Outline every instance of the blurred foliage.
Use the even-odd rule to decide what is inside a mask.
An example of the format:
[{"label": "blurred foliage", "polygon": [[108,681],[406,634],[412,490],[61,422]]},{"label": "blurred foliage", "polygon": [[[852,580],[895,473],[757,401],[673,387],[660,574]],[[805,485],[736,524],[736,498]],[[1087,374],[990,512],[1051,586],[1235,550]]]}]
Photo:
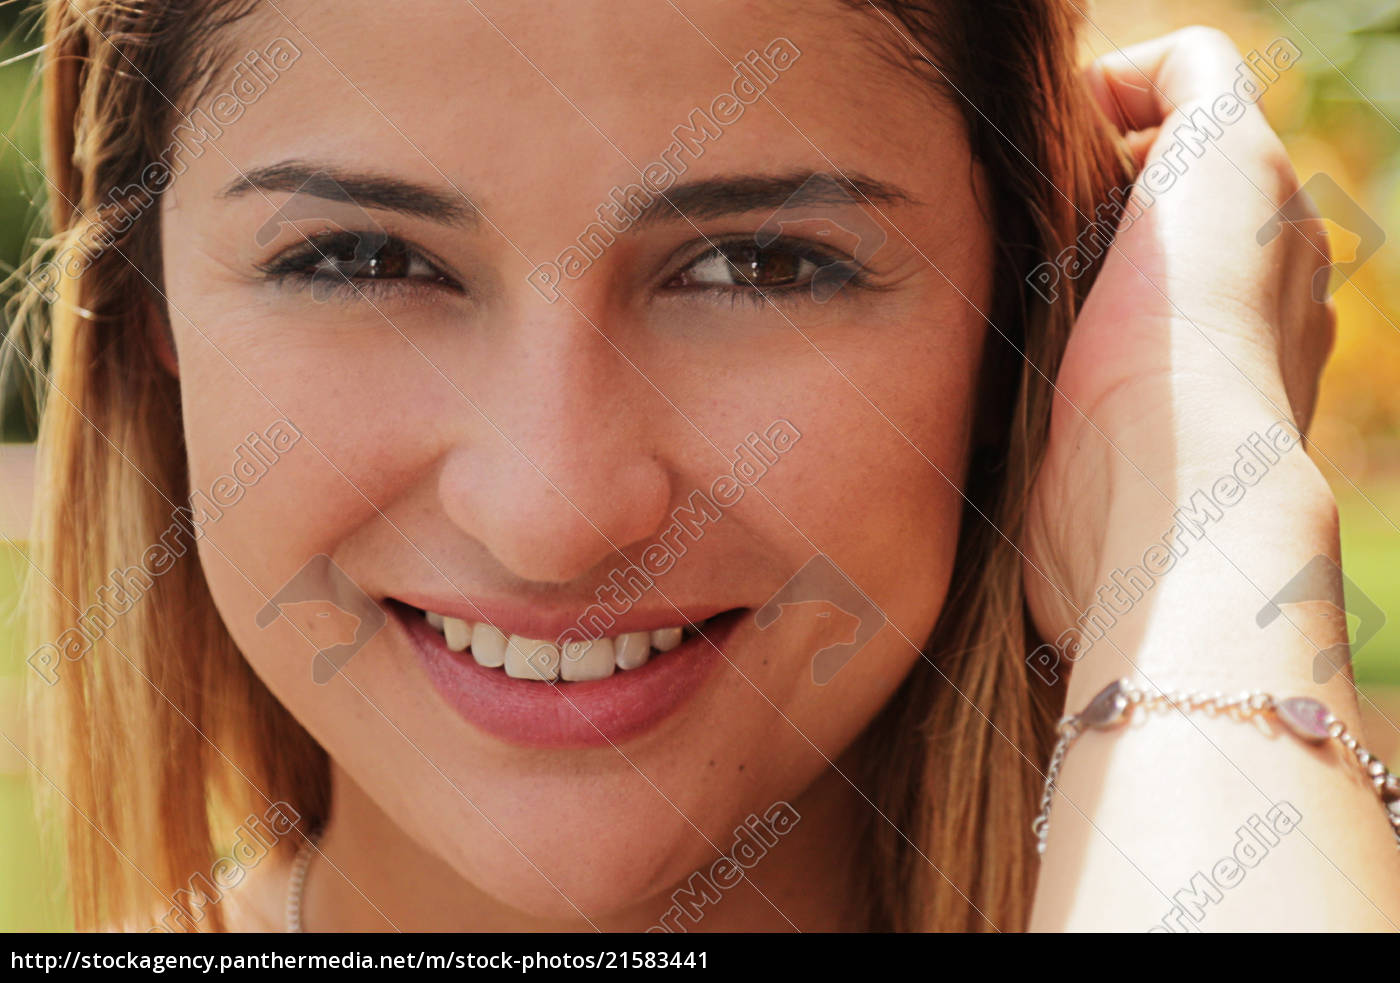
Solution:
[{"label": "blurred foliage", "polygon": [[[1269,109],[1304,179],[1319,170],[1330,174],[1387,232],[1387,242],[1335,296],[1340,320],[1337,343],[1325,380],[1313,439],[1329,460],[1333,482],[1364,489],[1370,479],[1400,479],[1400,3],[1359,0],[1311,0],[1279,6],[1280,32],[1297,40],[1305,55],[1299,66],[1306,73],[1288,102]],[[1339,259],[1346,259],[1346,242],[1333,242]],[[1392,528],[1391,546],[1400,548],[1400,529]]]},{"label": "blurred foliage", "polygon": [[0,735],[0,819],[4,847],[0,847],[0,931],[53,931],[72,927],[64,894],[65,881],[61,874],[61,858],[57,849],[44,850],[36,820],[33,778],[25,756],[31,747],[22,710],[24,681],[29,671],[23,662],[16,619],[20,581],[27,564],[23,552],[0,541]]},{"label": "blurred foliage", "polygon": [[[8,276],[30,250],[34,235],[41,233],[39,221],[44,183],[39,170],[39,90],[34,81],[37,55],[33,53],[40,41],[33,12],[26,14],[21,3],[0,4],[0,117],[0,216],[0,275]],[[23,377],[9,374],[4,391],[0,393],[0,441],[33,440],[35,421],[24,412],[16,383]]]}]

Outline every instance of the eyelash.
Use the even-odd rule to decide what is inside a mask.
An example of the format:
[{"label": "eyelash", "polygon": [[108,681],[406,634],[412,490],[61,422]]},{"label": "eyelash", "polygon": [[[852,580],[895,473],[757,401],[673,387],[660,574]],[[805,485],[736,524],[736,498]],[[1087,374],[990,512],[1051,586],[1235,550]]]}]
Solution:
[{"label": "eyelash", "polygon": [[[334,231],[308,236],[306,241],[290,248],[256,269],[267,279],[280,285],[304,288],[319,284],[330,295],[350,299],[376,300],[382,297],[402,296],[425,291],[447,290],[460,294],[465,290],[423,252],[397,237],[388,235],[365,257],[361,258],[362,243],[380,238],[384,233],[358,233],[346,231]],[[361,269],[388,251],[398,253],[401,260],[410,266],[416,263],[428,267],[430,275],[379,277],[350,274],[317,268],[323,264],[333,262],[360,264]]]},{"label": "eyelash", "polygon": [[[790,255],[801,261],[815,264],[819,271],[835,266],[840,268],[842,281],[838,294],[848,289],[866,290],[875,289],[868,271],[851,257],[839,251],[799,238],[781,236],[767,246],[759,247],[752,235],[713,240],[708,248],[690,259],[684,267],[672,274],[668,284],[704,260],[726,255],[725,250],[737,247],[750,248],[769,256]],[[767,303],[800,302],[804,295],[811,296],[812,282],[810,278],[797,283],[779,286],[758,287],[741,283],[731,284],[703,284],[671,288],[678,291],[727,297],[735,304],[745,301],[761,308]],[[743,277],[732,258],[728,263],[736,276]]]},{"label": "eyelash", "polygon": [[[466,291],[420,250],[397,237],[387,236],[366,259],[359,259],[361,245],[367,237],[377,238],[380,234],[336,231],[316,234],[256,268],[268,281],[304,289],[320,283],[327,294],[349,299],[376,299],[442,290],[460,294]],[[728,250],[748,249],[768,257],[788,256],[816,266],[818,271],[838,266],[841,279],[841,289],[873,289],[867,270],[849,256],[806,240],[783,236],[760,248],[750,236],[716,240],[672,274],[666,285],[675,292],[726,297],[736,304],[744,300],[760,308],[769,303],[800,301],[803,294],[810,293],[815,273],[805,281],[785,285],[762,287],[751,284],[695,284],[672,287],[668,286],[703,261],[725,256],[734,277],[744,278]],[[405,264],[421,263],[431,271],[431,275],[380,277],[340,274],[317,268],[337,254],[348,254],[356,259],[338,259],[343,263],[369,263],[388,249],[398,253]]]}]

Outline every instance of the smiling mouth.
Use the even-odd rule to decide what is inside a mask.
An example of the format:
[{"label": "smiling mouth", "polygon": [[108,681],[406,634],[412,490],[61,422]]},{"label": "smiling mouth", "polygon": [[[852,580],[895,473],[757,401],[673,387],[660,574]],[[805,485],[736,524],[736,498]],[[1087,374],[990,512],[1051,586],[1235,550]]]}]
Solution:
[{"label": "smiling mouth", "polygon": [[656,657],[680,648],[683,644],[721,627],[721,619],[731,619],[740,609],[723,612],[698,622],[583,640],[551,641],[507,634],[487,622],[471,622],[404,604],[401,613],[405,618],[419,620],[439,636],[449,651],[473,659],[479,667],[501,670],[509,678],[542,682],[591,682],[606,679],[618,671],[639,670]]},{"label": "smiling mouth", "polygon": [[749,608],[705,609],[668,614],[658,610],[632,611],[611,627],[631,630],[610,636],[601,635],[604,625],[589,633],[579,625],[576,612],[478,600],[471,607],[492,621],[467,622],[460,606],[439,621],[433,598],[387,598],[389,607],[411,641],[429,682],[448,706],[475,728],[509,744],[536,749],[592,749],[638,738],[678,714],[685,705],[712,686],[718,668],[728,663],[735,635],[754,614]]}]

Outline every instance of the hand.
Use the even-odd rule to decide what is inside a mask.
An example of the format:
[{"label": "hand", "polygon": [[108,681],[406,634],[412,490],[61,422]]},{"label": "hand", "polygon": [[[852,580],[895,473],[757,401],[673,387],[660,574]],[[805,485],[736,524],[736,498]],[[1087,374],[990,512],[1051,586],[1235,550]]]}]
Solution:
[{"label": "hand", "polygon": [[[1317,681],[1315,655],[1345,640],[1345,621],[1291,603],[1264,628],[1256,614],[1301,570],[1338,557],[1335,505],[1324,480],[1297,442],[1249,485],[1229,486],[1241,442],[1280,427],[1306,432],[1333,332],[1332,310],[1312,298],[1313,275],[1329,261],[1320,222],[1285,227],[1262,247],[1255,234],[1297,190],[1297,179],[1256,107],[1247,106],[1196,154],[1175,148],[1187,117],[1233,90],[1242,58],[1220,34],[1196,28],[1138,47],[1091,68],[1088,81],[1146,167],[1174,160],[1185,166],[1168,182],[1159,166],[1154,203],[1121,229],[1077,320],[1059,371],[1046,457],[1032,491],[1024,543],[1027,600],[1039,634],[1069,659],[1065,710],[1077,713],[1108,681],[1125,676],[1147,688],[1234,692],[1248,690],[1315,697],[1357,731],[1355,693],[1345,672]],[[1150,924],[1174,903],[1162,895],[1190,882],[1201,859],[1218,856],[1225,831],[1280,798],[1307,817],[1308,849],[1284,854],[1237,890],[1235,903],[1211,914],[1211,930],[1394,927],[1400,902],[1393,834],[1373,791],[1338,757],[1233,720],[1180,712],[1078,741],[1060,774],[1057,817],[1037,883],[1031,930],[1128,928]],[[1222,494],[1232,502],[1196,534],[1181,531],[1176,506]],[[1340,574],[1303,592],[1342,606]],[[1149,578],[1115,596],[1116,575],[1131,568]],[[1147,570],[1154,543],[1165,568]]]},{"label": "hand", "polygon": [[[1287,225],[1270,242],[1259,246],[1255,234],[1300,187],[1278,139],[1255,104],[1216,101],[1231,94],[1244,59],[1224,34],[1194,27],[1105,58],[1088,68],[1086,82],[1158,186],[1150,204],[1122,226],[1082,309],[1059,370],[1047,452],[1031,496],[1024,547],[1028,604],[1041,638],[1052,641],[1073,625],[1114,563],[1105,554],[1113,543],[1135,556],[1163,533],[1177,504],[1231,470],[1240,442],[1284,419],[1305,434],[1315,404],[1319,376],[1334,336],[1334,311],[1311,297],[1313,274],[1331,262],[1321,221]],[[1266,501],[1292,514],[1326,516],[1332,501],[1325,483],[1300,447],[1269,477],[1267,494],[1250,488],[1244,508],[1256,509]],[[1207,135],[1201,156],[1176,144],[1197,125]],[[1201,110],[1219,123],[1201,126]]]}]

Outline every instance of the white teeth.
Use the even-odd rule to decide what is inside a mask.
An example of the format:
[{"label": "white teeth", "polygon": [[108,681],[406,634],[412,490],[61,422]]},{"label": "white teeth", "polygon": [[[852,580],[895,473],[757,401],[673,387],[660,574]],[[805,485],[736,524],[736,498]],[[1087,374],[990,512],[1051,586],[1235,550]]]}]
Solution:
[{"label": "white teeth", "polygon": [[472,624],[456,618],[446,617],[444,621],[444,634],[448,648],[455,652],[462,652],[470,645],[472,634]]},{"label": "white teeth", "polygon": [[650,656],[651,643],[650,632],[633,632],[618,636],[615,645],[615,656],[616,664],[620,669],[629,670],[639,668],[647,662]]},{"label": "white teeth", "polygon": [[551,643],[539,640],[528,639],[513,634],[509,639],[505,655],[504,667],[507,674],[513,678],[553,681],[558,678],[561,658],[560,649]]},{"label": "white teeth", "polygon": [[569,642],[563,647],[561,675],[565,681],[588,681],[602,679],[612,675],[616,667],[614,642],[609,637],[595,640]]},{"label": "white teeth", "polygon": [[680,626],[655,630],[651,633],[650,644],[660,652],[667,652],[677,647],[682,641],[683,630]]},{"label": "white teeth", "polygon": [[588,681],[608,678],[616,669],[631,670],[645,666],[654,652],[663,653],[672,651],[698,632],[689,626],[663,628],[650,631],[630,632],[613,637],[570,642],[561,648],[553,643],[514,635],[508,636],[490,624],[472,622],[424,610],[426,624],[443,634],[446,645],[453,653],[470,650],[476,662],[485,668],[503,668],[511,678],[551,681],[561,678],[567,681]]},{"label": "white teeth", "polygon": [[506,636],[494,626],[484,623],[480,623],[474,626],[471,638],[471,649],[477,663],[487,668],[500,668],[505,664],[507,644]]}]

